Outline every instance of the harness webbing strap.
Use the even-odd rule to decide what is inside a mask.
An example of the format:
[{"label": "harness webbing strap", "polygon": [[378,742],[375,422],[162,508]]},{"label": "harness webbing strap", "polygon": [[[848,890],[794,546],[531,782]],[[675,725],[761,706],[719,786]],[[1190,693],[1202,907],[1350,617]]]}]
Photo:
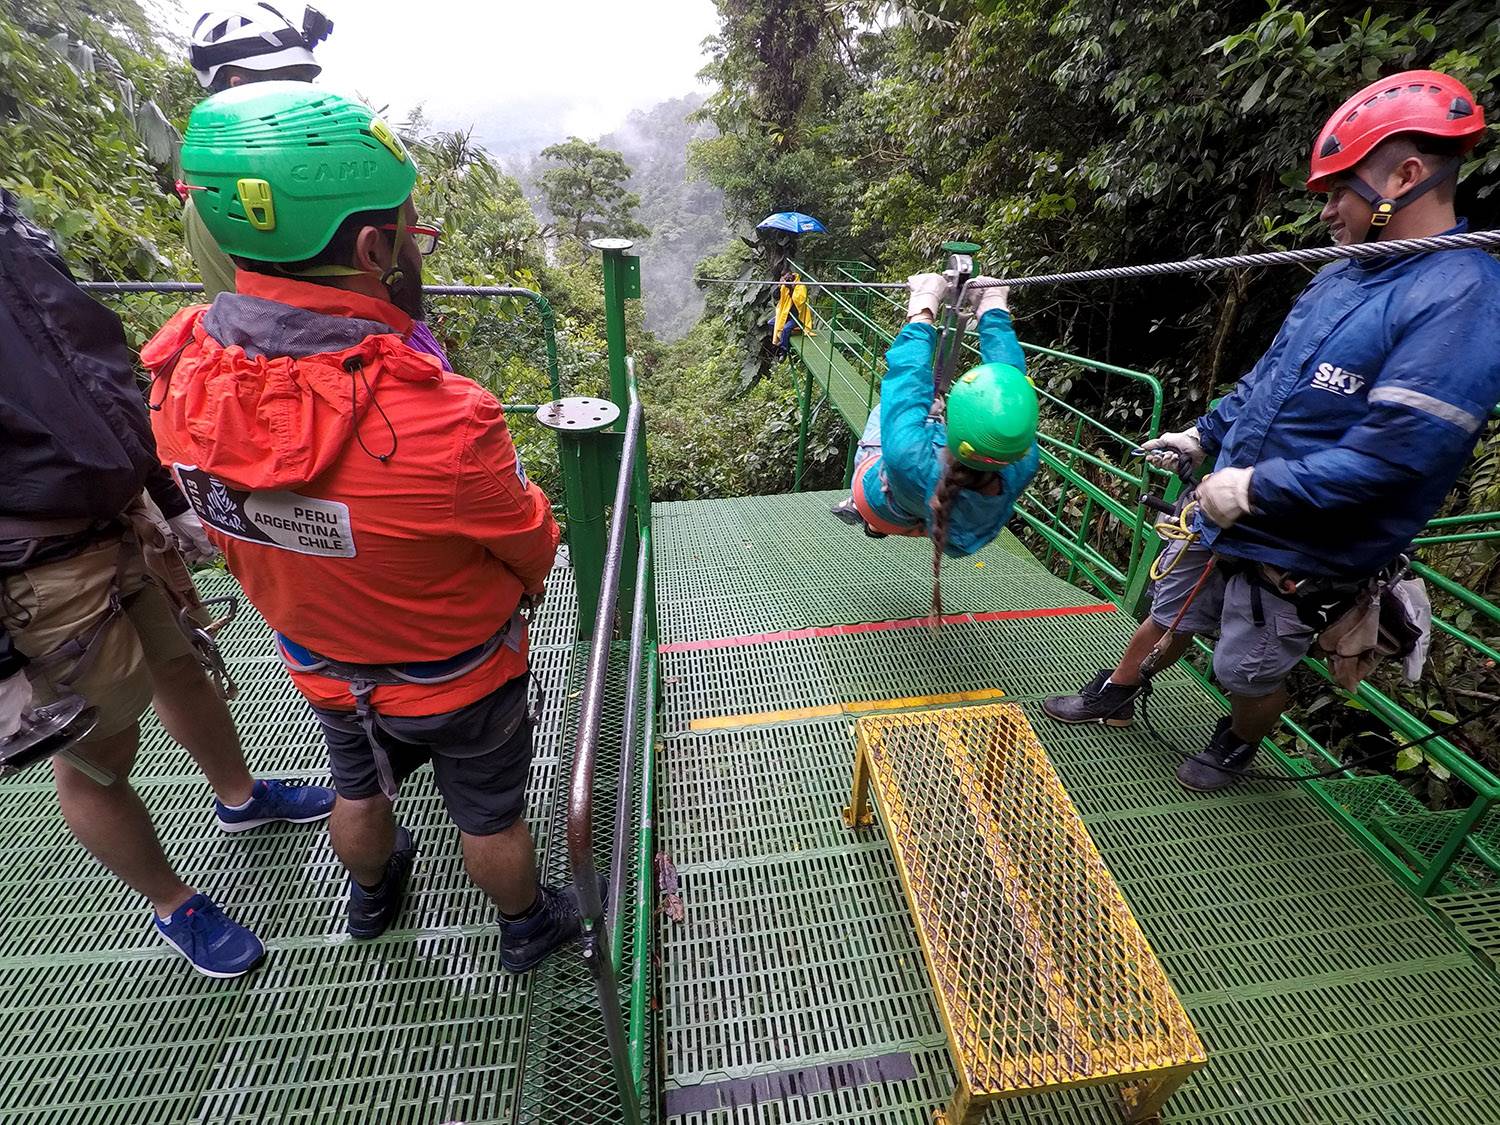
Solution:
[{"label": "harness webbing strap", "polygon": [[399,796],[399,787],[388,751],[380,739],[380,717],[371,700],[377,687],[402,684],[435,685],[451,682],[481,667],[504,645],[519,652],[525,619],[519,608],[502,629],[486,641],[447,660],[384,665],[344,662],[325,657],[281,634],[277,633],[277,650],[288,670],[328,677],[345,683],[355,702],[355,714],[368,740],[382,793],[392,802]]}]

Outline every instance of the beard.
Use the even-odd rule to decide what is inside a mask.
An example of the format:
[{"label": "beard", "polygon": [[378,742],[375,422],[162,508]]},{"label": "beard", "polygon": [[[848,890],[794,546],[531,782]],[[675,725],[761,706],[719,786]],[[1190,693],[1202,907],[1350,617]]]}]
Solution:
[{"label": "beard", "polygon": [[408,248],[401,254],[398,264],[399,275],[393,278],[387,285],[391,303],[417,321],[425,320],[425,296],[422,277],[422,259],[415,251]]}]

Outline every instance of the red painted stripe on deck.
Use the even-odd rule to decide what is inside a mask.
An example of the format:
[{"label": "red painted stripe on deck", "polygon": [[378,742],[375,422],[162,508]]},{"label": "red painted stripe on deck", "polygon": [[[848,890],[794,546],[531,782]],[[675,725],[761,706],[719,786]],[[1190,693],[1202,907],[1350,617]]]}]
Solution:
[{"label": "red painted stripe on deck", "polygon": [[[923,617],[843,625],[811,627],[762,633],[668,643],[660,646],[660,653],[687,652],[753,646],[763,644],[820,637],[889,632],[926,626],[930,618]],[[1112,602],[1079,606],[1010,610],[946,615],[941,619],[944,625],[1067,616],[1114,612],[1117,608]]]}]

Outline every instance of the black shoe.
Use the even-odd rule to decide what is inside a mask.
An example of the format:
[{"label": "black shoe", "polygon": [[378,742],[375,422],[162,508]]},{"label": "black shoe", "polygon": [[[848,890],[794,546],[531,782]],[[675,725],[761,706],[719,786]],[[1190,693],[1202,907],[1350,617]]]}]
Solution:
[{"label": "black shoe", "polygon": [[1230,716],[1224,716],[1220,720],[1207,748],[1194,757],[1183,762],[1177,773],[1178,780],[1185,788],[1200,792],[1212,792],[1234,785],[1240,778],[1237,773],[1230,773],[1225,770],[1241,771],[1247,769],[1259,748],[1243,740],[1232,732]]},{"label": "black shoe", "polygon": [[1075,695],[1052,697],[1043,702],[1042,709],[1047,716],[1057,721],[1070,724],[1100,723],[1112,727],[1127,727],[1132,723],[1134,714],[1134,699],[1140,687],[1109,684],[1108,679],[1112,670],[1106,669],[1101,671]]},{"label": "black shoe", "polygon": [[[581,932],[581,918],[576,889],[571,884],[560,890],[544,885],[539,886],[539,902],[533,914],[518,921],[501,920],[501,959],[503,967],[512,973],[523,974],[535,968],[553,952],[577,938]],[[607,879],[600,875],[600,900],[607,899]]]},{"label": "black shoe", "polygon": [[387,930],[399,912],[403,902],[405,891],[418,851],[417,843],[405,827],[398,825],[394,852],[387,861],[385,872],[379,885],[374,891],[366,891],[351,876],[348,909],[348,931],[354,938],[365,940],[377,937]]},{"label": "black shoe", "polygon": [[853,502],[852,497],[846,497],[838,503],[832,506],[831,513],[842,522],[852,527],[866,527],[865,522]]}]

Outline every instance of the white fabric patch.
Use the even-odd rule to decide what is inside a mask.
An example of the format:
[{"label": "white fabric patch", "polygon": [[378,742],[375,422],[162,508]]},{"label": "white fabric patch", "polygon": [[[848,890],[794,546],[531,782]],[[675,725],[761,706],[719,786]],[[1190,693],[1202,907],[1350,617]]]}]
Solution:
[{"label": "white fabric patch", "polygon": [[334,501],[305,497],[289,491],[246,491],[230,487],[216,477],[194,466],[173,464],[177,479],[193,508],[205,525],[233,538],[306,555],[352,559],[357,553],[348,506]]}]

